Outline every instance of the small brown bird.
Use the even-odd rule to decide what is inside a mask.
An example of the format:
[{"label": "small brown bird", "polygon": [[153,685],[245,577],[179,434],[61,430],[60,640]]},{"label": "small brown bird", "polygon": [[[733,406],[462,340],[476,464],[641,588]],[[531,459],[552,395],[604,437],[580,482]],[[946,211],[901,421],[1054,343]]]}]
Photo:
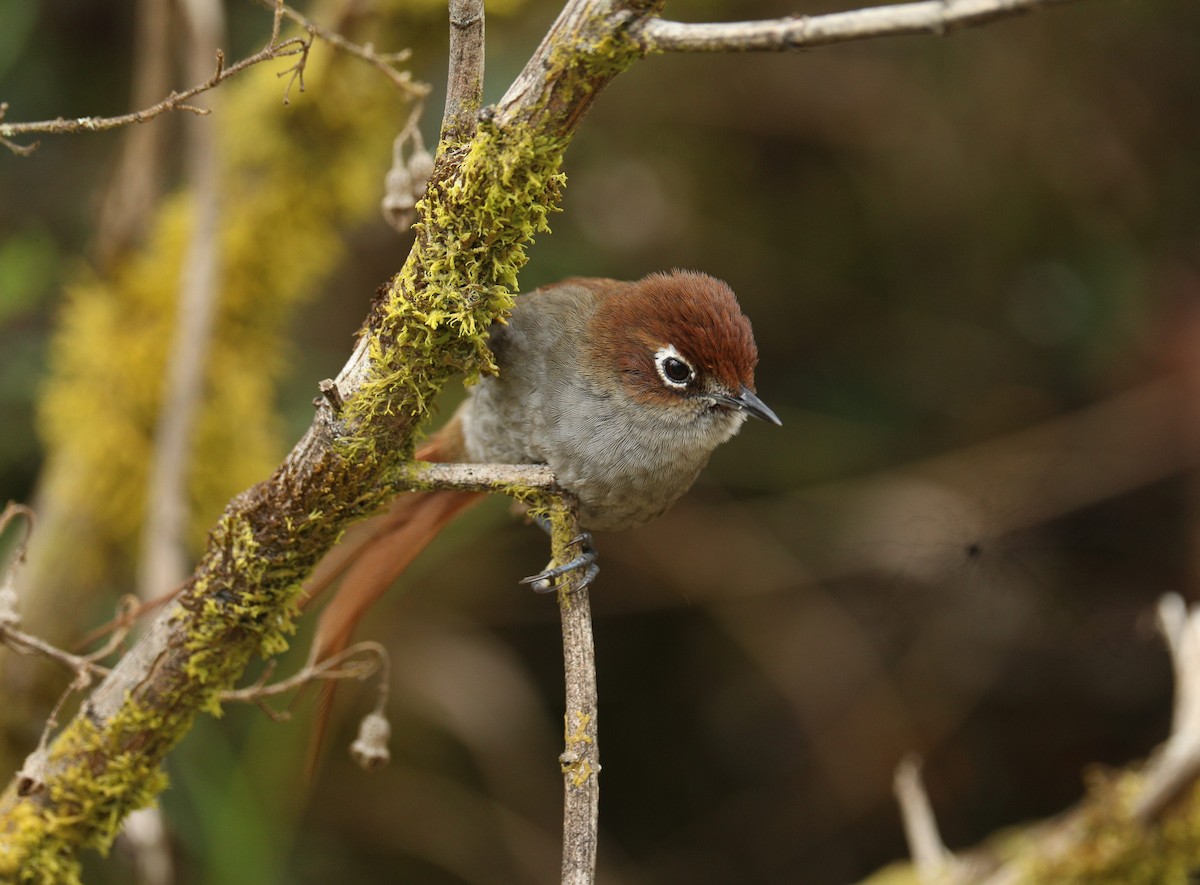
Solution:
[{"label": "small brown bird", "polygon": [[[580,501],[580,524],[587,530],[612,531],[640,525],[660,515],[688,490],[716,447],[736,434],[748,414],[779,424],[779,419],[754,393],[754,371],[758,357],[751,327],[728,284],[698,272],[655,273],[633,283],[604,279],[572,279],[520,296],[508,323],[494,326],[489,339],[500,373],[479,382],[449,422],[415,453],[418,461],[547,464],[561,485]],[[345,647],[359,618],[446,524],[481,497],[477,492],[437,491],[402,495],[386,512],[353,528],[318,568],[306,587],[311,597],[341,575],[342,589],[321,614],[312,660],[321,661]],[[587,580],[595,573],[591,555],[583,557]],[[536,576],[530,581],[559,577],[558,572]]]}]

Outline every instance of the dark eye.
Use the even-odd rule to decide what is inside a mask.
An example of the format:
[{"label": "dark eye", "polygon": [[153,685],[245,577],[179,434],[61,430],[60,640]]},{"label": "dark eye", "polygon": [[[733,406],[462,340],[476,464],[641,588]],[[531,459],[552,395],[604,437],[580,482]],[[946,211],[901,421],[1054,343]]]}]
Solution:
[{"label": "dark eye", "polygon": [[655,366],[660,377],[666,386],[680,390],[686,388],[695,379],[695,371],[692,367],[673,346],[667,345],[656,352],[654,356]]},{"label": "dark eye", "polygon": [[692,370],[690,366],[680,359],[673,357],[667,357],[662,364],[663,373],[667,380],[679,384],[685,383],[692,377]]}]

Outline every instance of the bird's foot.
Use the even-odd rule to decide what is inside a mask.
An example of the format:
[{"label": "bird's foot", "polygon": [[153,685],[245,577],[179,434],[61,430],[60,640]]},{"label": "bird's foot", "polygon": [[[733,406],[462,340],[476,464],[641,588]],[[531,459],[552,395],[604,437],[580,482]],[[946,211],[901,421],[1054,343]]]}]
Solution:
[{"label": "bird's foot", "polygon": [[522,579],[519,583],[531,586],[536,593],[547,593],[562,589],[569,594],[583,589],[590,585],[598,573],[597,554],[592,545],[592,536],[586,531],[571,539],[570,546],[579,548],[579,554],[564,564],[548,568],[537,574]]}]

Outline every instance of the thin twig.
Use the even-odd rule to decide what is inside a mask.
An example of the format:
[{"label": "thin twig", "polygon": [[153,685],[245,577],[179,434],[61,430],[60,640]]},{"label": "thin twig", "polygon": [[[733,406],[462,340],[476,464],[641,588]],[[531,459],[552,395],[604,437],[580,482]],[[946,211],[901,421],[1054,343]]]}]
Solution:
[{"label": "thin twig", "polygon": [[25,533],[12,554],[8,574],[9,578],[15,569],[24,563],[26,552],[36,521],[35,513],[30,507],[10,500],[0,514],[0,532],[4,531],[12,520],[19,516],[25,520]]},{"label": "thin twig", "polygon": [[0,619],[0,643],[23,655],[39,655],[55,661],[79,674],[87,674],[91,676],[108,674],[109,669],[96,663],[116,652],[127,636],[131,623],[127,615],[139,605],[135,597],[125,596],[118,605],[118,626],[113,630],[105,644],[99,650],[83,655],[75,654],[64,650],[36,636],[21,630],[15,625]]},{"label": "thin twig", "polygon": [[92,674],[85,670],[80,670],[73,681],[61,694],[47,717],[35,748],[26,758],[16,776],[16,791],[19,796],[28,796],[40,791],[46,787],[44,777],[47,766],[47,748],[50,736],[59,728],[58,716],[67,699],[75,693],[86,690],[91,684]]},{"label": "thin twig", "polygon": [[[244,70],[262,62],[290,56],[299,56],[297,63],[280,76],[292,75],[287,90],[295,80],[303,92],[303,70],[314,36],[341,51],[367,61],[387,76],[395,86],[410,97],[419,98],[428,94],[430,86],[412,79],[410,72],[397,69],[395,65],[408,59],[412,53],[408,49],[393,53],[377,53],[371,44],[361,46],[334,32],[319,25],[277,0],[258,0],[275,13],[271,38],[265,48],[227,67],[223,52],[217,50],[215,71],[208,79],[180,92],[173,92],[160,102],[138,111],[111,117],[57,118],[53,120],[22,123],[4,123],[3,118],[8,105],[0,102],[0,144],[19,156],[27,156],[36,149],[37,143],[22,146],[10,140],[15,136],[32,134],[70,134],[82,132],[99,132],[148,121],[170,111],[183,111],[206,116],[208,110],[189,103],[190,99],[213,88]],[[296,37],[280,40],[281,20],[286,17],[308,31],[307,38]]]},{"label": "thin twig", "polygon": [[1144,824],[1153,823],[1178,796],[1200,778],[1200,609],[1190,609],[1178,594],[1168,594],[1160,600],[1158,611],[1159,626],[1166,639],[1171,658],[1175,680],[1175,697],[1171,735],[1151,759],[1144,774],[1144,785],[1134,804],[1134,817]]},{"label": "thin twig", "polygon": [[928,33],[942,35],[960,28],[1018,15],[1069,0],[924,0],[920,2],[899,4],[812,16],[790,16],[782,19],[724,23],[685,23],[656,19],[648,19],[637,35],[646,52],[720,52],[789,51],[829,44],[879,37]]},{"label": "thin twig", "polygon": [[[4,137],[0,137],[0,145],[6,148],[16,155],[24,157],[31,155],[37,148],[38,142],[28,145],[20,145]],[[0,132],[5,131],[3,121],[7,113],[9,106],[7,102],[0,102]]]},{"label": "thin twig", "polygon": [[446,100],[440,138],[444,141],[459,141],[467,139],[473,134],[482,105],[484,66],[484,5],[482,0],[449,0],[450,39],[449,46],[449,65]]},{"label": "thin twig", "polygon": [[932,885],[946,881],[954,866],[954,858],[942,841],[930,801],[921,777],[921,760],[913,754],[903,759],[895,772],[893,786],[895,796],[900,809],[907,843],[919,881],[925,885]]},{"label": "thin twig", "polygon": [[[565,697],[564,736],[565,747],[560,759],[564,780],[563,842],[561,882],[565,885],[591,885],[595,880],[599,819],[599,786],[598,707],[595,656],[588,589],[564,582],[557,593],[563,638]],[[550,504],[560,517],[552,520],[554,564],[567,562],[580,532],[574,502],[555,497]]]},{"label": "thin twig", "polygon": [[15,586],[18,570],[24,564],[26,551],[35,525],[34,511],[25,505],[9,502],[0,514],[0,533],[17,516],[24,517],[26,524],[25,534],[17,544],[0,584],[0,643],[21,655],[40,655],[59,662],[76,673],[76,680],[90,681],[92,676],[107,673],[108,669],[96,663],[115,652],[123,642],[129,632],[130,612],[138,606],[137,600],[130,596],[123,597],[118,604],[118,625],[111,633],[106,643],[97,651],[84,655],[70,653],[20,629],[21,620]]},{"label": "thin twig", "polygon": [[506,492],[514,486],[551,492],[558,491],[553,471],[547,466],[534,464],[434,463],[415,462],[406,468],[404,474],[393,481],[397,488],[412,490],[428,488],[486,492],[493,491]]},{"label": "thin twig", "polygon": [[363,681],[379,672],[376,706],[361,722],[358,736],[349,749],[351,756],[363,768],[369,770],[386,764],[390,757],[388,746],[391,730],[385,711],[390,684],[390,665],[387,650],[377,642],[363,641],[318,662],[309,662],[293,676],[273,683],[268,681],[274,670],[274,661],[269,661],[261,677],[252,685],[242,689],[222,692],[220,697],[223,702],[235,701],[255,703],[272,721],[282,721],[290,718],[290,712],[276,710],[267,703],[269,698],[287,693],[317,681],[353,679]]},{"label": "thin twig", "polygon": [[268,682],[274,667],[269,663],[260,679],[253,684],[244,688],[221,692],[221,702],[252,702],[261,705],[265,699],[279,696],[316,681],[351,679],[362,681],[382,670],[386,673],[388,657],[385,648],[377,642],[365,641],[351,646],[317,663],[309,663],[290,677],[274,682]]},{"label": "thin twig", "polygon": [[416,98],[424,97],[431,90],[429,85],[412,79],[411,72],[397,69],[394,65],[407,61],[411,56],[411,49],[405,49],[391,53],[378,53],[371,44],[359,45],[349,40],[339,33],[319,25],[288,5],[271,0],[256,0],[260,5],[276,10],[276,17],[286,17],[309,33],[338,50],[366,61],[378,69],[400,89],[411,97]]},{"label": "thin twig", "polygon": [[170,111],[181,110],[204,116],[209,110],[187,103],[190,99],[213,88],[250,67],[266,61],[306,53],[307,40],[297,37],[278,42],[273,39],[262,49],[230,66],[225,66],[223,51],[217,50],[215,71],[208,79],[180,92],[173,92],[160,102],[144,109],[112,117],[82,117],[69,120],[61,117],[52,120],[23,123],[0,123],[0,143],[17,153],[26,155],[36,148],[37,143],[25,146],[17,146],[9,141],[12,137],[29,134],[69,134],[83,132],[101,132],[136,123],[144,123]]}]

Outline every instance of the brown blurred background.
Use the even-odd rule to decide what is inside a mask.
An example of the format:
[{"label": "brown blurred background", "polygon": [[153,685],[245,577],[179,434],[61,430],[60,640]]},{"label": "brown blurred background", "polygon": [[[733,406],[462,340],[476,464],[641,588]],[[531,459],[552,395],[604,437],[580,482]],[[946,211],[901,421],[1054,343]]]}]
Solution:
[{"label": "brown blurred background", "polygon": [[[1151,613],[1162,592],[1197,596],[1200,496],[1194,465],[1200,349],[1200,6],[1191,0],[1143,3],[1091,0],[943,38],[888,39],[785,56],[654,57],[621,76],[599,101],[568,155],[566,200],[520,278],[525,289],[572,274],[630,277],[671,266],[699,268],[730,280],[755,325],[761,352],[759,392],[784,420],[782,430],[756,423],[719,451],[694,491],[667,516],[644,529],[597,538],[603,572],[593,591],[601,705],[602,883],[840,883],[862,878],[906,851],[889,787],[897,760],[917,751],[948,844],[966,848],[999,828],[1057,812],[1078,797],[1089,765],[1118,766],[1144,755],[1167,734],[1172,683]],[[555,606],[515,584],[545,563],[546,541],[495,500],[438,540],[368,626],[393,651],[392,766],[360,773],[343,753],[371,692],[343,689],[336,738],[315,783],[304,784],[301,760],[309,716],[277,725],[250,708],[201,721],[170,762],[172,788],[162,797],[182,883],[533,883],[557,878],[560,813],[561,661]],[[62,287],[85,272],[98,205],[121,135],[47,138],[31,158],[0,157],[0,499],[34,499],[42,456],[34,417]],[[127,110],[134,15],[132,2],[0,0],[0,96],[14,121]],[[276,401],[286,423],[278,456],[306,427],[317,382],[340,368],[375,287],[399,267],[408,242],[376,219],[341,231],[349,251],[329,283],[292,322],[288,368]],[[498,98],[556,12],[554,2],[508,3],[488,20],[488,99]],[[398,15],[418,73],[435,86],[422,129],[434,141],[445,63],[444,8],[423,2]],[[677,18],[716,20],[832,11],[832,5],[706,0],[667,8]],[[258,47],[270,23],[259,7],[231,4],[231,58]],[[131,881],[120,852],[89,864],[88,882]],[[94,626],[124,588],[117,578],[97,591]],[[312,83],[294,112],[321,105],[322,87]]]}]

